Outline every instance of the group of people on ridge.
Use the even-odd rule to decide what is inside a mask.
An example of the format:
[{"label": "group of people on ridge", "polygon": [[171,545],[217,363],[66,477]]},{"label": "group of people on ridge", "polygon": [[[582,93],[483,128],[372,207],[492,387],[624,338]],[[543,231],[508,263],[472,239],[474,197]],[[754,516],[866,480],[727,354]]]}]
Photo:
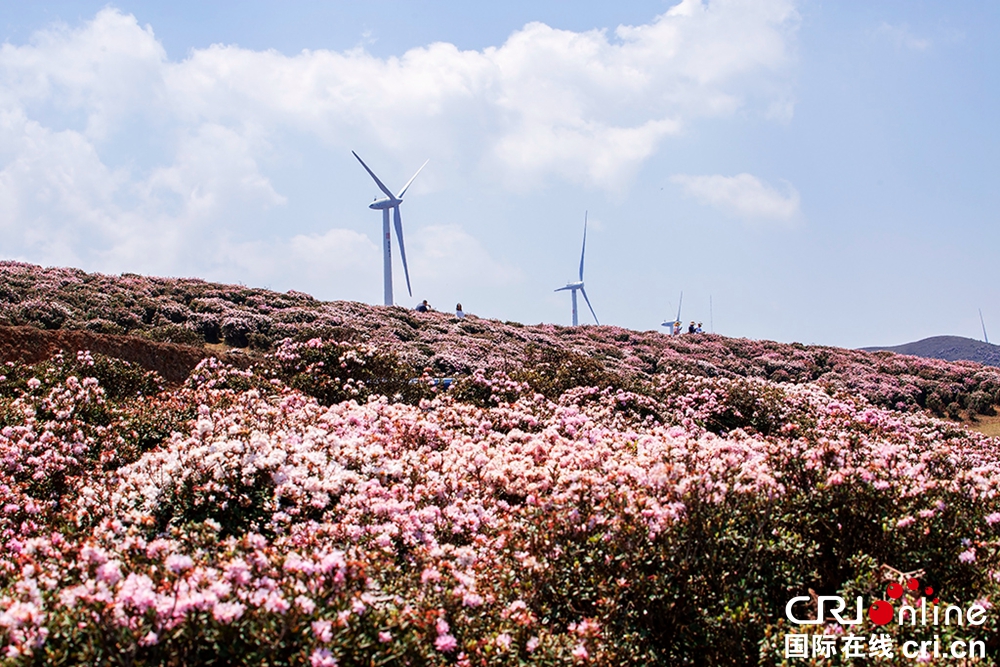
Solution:
[{"label": "group of people on ridge", "polygon": [[[429,312],[433,310],[426,299],[419,304],[414,308],[418,312]],[[465,316],[461,302],[456,305],[455,317],[462,320]]]},{"label": "group of people on ridge", "polygon": [[[687,333],[692,334],[699,334],[703,333],[702,322],[695,323],[695,321],[691,321],[688,328]],[[680,320],[674,322],[672,330],[672,335],[676,336],[682,334],[682,324]]]}]

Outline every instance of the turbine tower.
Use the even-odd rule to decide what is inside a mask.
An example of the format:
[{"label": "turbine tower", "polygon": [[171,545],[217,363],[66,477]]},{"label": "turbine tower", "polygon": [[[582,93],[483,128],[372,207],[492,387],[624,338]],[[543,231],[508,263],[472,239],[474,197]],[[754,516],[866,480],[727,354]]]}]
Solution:
[{"label": "turbine tower", "polygon": [[389,306],[394,305],[392,279],[391,247],[389,213],[391,208],[393,212],[393,219],[409,295],[412,297],[404,244],[401,219],[399,207],[403,200],[403,196],[418,174],[429,161],[428,159],[395,196],[353,150],[353,154],[373,179],[386,198],[376,200],[370,204],[369,208],[382,211],[383,216],[383,230],[384,290],[384,303]]},{"label": "turbine tower", "polygon": [[570,290],[572,298],[572,326],[578,326],[577,290],[581,292],[594,318],[595,322],[599,325],[599,321],[586,293],[584,286],[583,273],[584,275],[584,262],[586,242],[587,212],[585,212],[585,222],[580,264],[579,271],[579,281],[567,283],[564,287],[559,288],[553,291],[559,291]]}]

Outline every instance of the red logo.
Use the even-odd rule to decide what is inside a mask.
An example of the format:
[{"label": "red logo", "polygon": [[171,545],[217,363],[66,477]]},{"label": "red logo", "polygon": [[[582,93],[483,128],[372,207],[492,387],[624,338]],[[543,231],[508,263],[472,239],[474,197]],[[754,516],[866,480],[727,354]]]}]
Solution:
[{"label": "red logo", "polygon": [[[892,602],[888,600],[876,600],[868,610],[869,619],[876,625],[887,625],[894,617],[894,610]],[[934,589],[929,586],[923,589],[923,594],[919,593],[921,586],[919,580],[911,577],[906,583],[906,587],[912,597],[924,597],[928,598],[934,593]],[[904,595],[904,587],[898,583],[894,582],[889,584],[886,589],[886,596],[892,600],[900,600]],[[933,598],[932,603],[938,603],[938,598]]]}]

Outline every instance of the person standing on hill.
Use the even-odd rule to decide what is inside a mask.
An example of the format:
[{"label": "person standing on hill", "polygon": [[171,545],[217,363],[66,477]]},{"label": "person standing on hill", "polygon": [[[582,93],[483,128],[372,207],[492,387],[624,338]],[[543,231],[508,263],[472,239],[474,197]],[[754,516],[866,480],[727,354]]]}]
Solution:
[{"label": "person standing on hill", "polygon": [[461,319],[465,318],[465,314],[462,308],[462,304],[458,303],[456,306],[456,312],[455,314],[456,318]]},{"label": "person standing on hill", "polygon": [[695,323],[694,321],[691,321],[688,328],[688,332],[689,334],[693,334],[696,332],[696,328]]},{"label": "person standing on hill", "polygon": [[694,332],[699,334],[703,333],[702,323],[700,322],[699,322]]},{"label": "person standing on hill", "polygon": [[424,313],[429,312],[431,308],[427,300],[426,299],[416,306],[415,311]]}]

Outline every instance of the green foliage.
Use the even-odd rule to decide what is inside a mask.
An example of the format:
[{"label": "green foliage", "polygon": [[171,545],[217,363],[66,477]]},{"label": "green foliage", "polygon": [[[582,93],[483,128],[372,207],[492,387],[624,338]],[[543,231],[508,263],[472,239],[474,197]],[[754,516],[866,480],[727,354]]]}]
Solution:
[{"label": "green foliage", "polygon": [[531,608],[553,630],[562,630],[586,618],[595,619],[613,644],[603,647],[612,665],[682,665],[743,663],[735,657],[755,654],[757,635],[767,619],[780,615],[789,585],[801,584],[801,574],[817,551],[804,543],[796,531],[784,529],[779,507],[770,499],[743,498],[721,506],[689,502],[686,519],[650,540],[648,532],[637,522],[617,527],[588,528],[591,516],[586,510],[569,516],[541,511],[537,520],[536,551],[553,555],[520,583]]},{"label": "green foliage", "polygon": [[946,408],[946,404],[939,391],[935,391],[928,396],[926,402],[925,407],[938,417],[943,416]]},{"label": "green foliage", "polygon": [[114,424],[115,430],[121,437],[113,455],[105,464],[105,469],[111,469],[134,462],[147,452],[159,446],[174,433],[182,433],[188,429],[192,420],[197,416],[194,406],[180,402],[169,397],[150,397],[144,400],[136,401],[120,408],[116,414],[117,420]]},{"label": "green foliage", "polygon": [[991,415],[995,414],[993,397],[985,391],[980,390],[970,393],[968,401],[968,408],[970,412],[983,415]]},{"label": "green foliage", "polygon": [[773,434],[786,422],[788,413],[785,394],[779,386],[752,381],[740,378],[729,384],[717,410],[705,420],[705,428],[716,433],[725,433],[738,428],[751,429],[763,435]]},{"label": "green foliage", "polygon": [[[15,398],[23,395],[38,397],[46,396],[54,387],[64,385],[71,376],[80,379],[91,377],[97,379],[106,400],[114,402],[153,396],[163,390],[162,379],[156,374],[124,361],[100,355],[81,354],[72,358],[59,353],[53,359],[33,365],[27,365],[10,362],[3,367],[4,382],[0,382],[0,397]],[[107,406],[95,403],[77,415],[87,423],[107,423],[110,418]],[[29,381],[34,379],[40,383],[36,388],[29,387]]]},{"label": "green foliage", "polygon": [[519,363],[520,367],[509,374],[512,380],[526,383],[535,391],[550,399],[556,399],[568,390],[578,387],[595,387],[603,389],[608,386],[620,387],[624,384],[623,379],[608,371],[603,363],[593,357],[570,350],[529,344],[525,348],[524,357]]},{"label": "green foliage", "polygon": [[138,333],[142,336],[154,341],[196,346],[201,346],[205,341],[204,336],[189,328],[172,323],[169,323],[154,327]]},{"label": "green foliage", "polygon": [[435,391],[416,369],[401,361],[395,353],[363,344],[330,341],[314,344],[294,344],[294,353],[290,355],[279,352],[269,358],[266,372],[280,379],[289,386],[317,399],[322,405],[330,405],[352,399],[362,402],[372,395],[382,395],[394,400],[413,404],[434,395]]}]

